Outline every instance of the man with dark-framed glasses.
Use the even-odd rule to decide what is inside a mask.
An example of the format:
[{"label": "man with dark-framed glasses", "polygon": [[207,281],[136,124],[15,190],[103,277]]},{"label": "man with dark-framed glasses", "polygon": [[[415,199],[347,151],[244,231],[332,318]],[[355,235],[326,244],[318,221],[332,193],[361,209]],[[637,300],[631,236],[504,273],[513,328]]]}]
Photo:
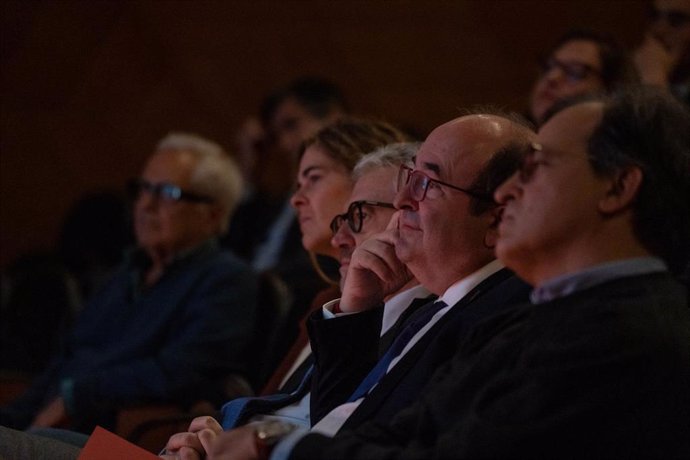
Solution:
[{"label": "man with dark-framed glasses", "polygon": [[174,133],[161,140],[138,178],[129,183],[137,248],[129,253],[124,263],[88,304],[78,318],[64,349],[23,396],[0,410],[0,424],[16,428],[66,426],[78,431],[89,432],[97,424],[114,429],[114,413],[128,404],[155,401],[188,404],[190,395],[220,402],[224,399],[219,378],[229,374],[246,372],[245,351],[253,330],[258,281],[248,267],[230,253],[219,248],[215,239],[225,231],[242,191],[241,177],[234,163],[218,145],[195,135]]},{"label": "man with dark-framed glasses", "polygon": [[391,209],[396,209],[392,203],[368,200],[357,200],[359,201],[354,201],[350,204],[346,213],[337,215],[335,216],[330,225],[331,230],[334,235],[338,232],[339,228],[346,222],[353,233],[360,233],[362,229],[365,218],[372,214],[370,211],[365,211],[364,208],[381,207]]},{"label": "man with dark-framed glasses", "polygon": [[[528,289],[494,260],[491,237],[497,210],[490,193],[520,156],[532,134],[530,129],[501,115],[469,115],[452,121],[434,130],[422,145],[413,165],[404,164],[399,167],[396,175],[396,222],[388,230],[365,241],[353,252],[339,307],[345,313],[376,311],[376,300],[412,275],[428,290],[441,297],[441,301],[427,304],[410,316],[391,347],[392,353],[380,355],[363,381],[350,383],[348,400],[333,409],[313,427],[314,431],[336,436],[368,420],[385,420],[409,405],[418,397],[429,377],[453,352],[448,339],[464,335],[478,321],[525,297]],[[351,363],[362,362],[363,351],[350,356]],[[426,212],[432,209],[444,210],[440,212]],[[448,157],[436,152],[448,152]],[[347,378],[340,383],[346,387]]]}]

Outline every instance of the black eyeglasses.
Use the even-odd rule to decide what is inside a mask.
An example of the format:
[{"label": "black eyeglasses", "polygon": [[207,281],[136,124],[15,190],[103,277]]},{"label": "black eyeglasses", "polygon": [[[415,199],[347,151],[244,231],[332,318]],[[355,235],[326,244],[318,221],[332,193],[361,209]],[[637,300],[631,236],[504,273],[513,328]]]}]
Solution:
[{"label": "black eyeglasses", "polygon": [[457,191],[462,192],[477,199],[491,201],[491,197],[481,193],[466,189],[434,179],[429,178],[426,174],[418,170],[414,170],[407,166],[401,165],[398,176],[397,189],[399,192],[403,187],[408,186],[413,200],[420,202],[424,200],[427,196],[433,199],[438,197],[442,194],[439,186],[445,186]]},{"label": "black eyeglasses", "polygon": [[683,11],[670,9],[671,10],[660,10],[652,6],[649,11],[649,17],[652,22],[663,20],[672,28],[680,28],[690,22],[690,15]]},{"label": "black eyeglasses", "polygon": [[208,196],[198,194],[182,190],[180,187],[169,183],[152,183],[140,178],[138,179],[132,179],[127,182],[127,187],[128,193],[131,199],[136,199],[141,195],[142,191],[145,191],[158,199],[169,201],[185,201],[201,203],[211,203],[216,200]]},{"label": "black eyeglasses", "polygon": [[543,60],[540,64],[542,74],[545,75],[557,68],[562,71],[568,81],[573,82],[579,82],[591,75],[600,75],[600,71],[587,64],[575,62],[565,62],[552,57]]},{"label": "black eyeglasses", "polygon": [[363,206],[374,206],[395,209],[394,205],[392,203],[365,200],[355,201],[350,204],[346,213],[337,215],[333,219],[330,224],[330,228],[334,236],[345,221],[347,222],[349,227],[353,233],[357,233],[361,232],[363,225],[363,221],[366,216],[363,210]]}]

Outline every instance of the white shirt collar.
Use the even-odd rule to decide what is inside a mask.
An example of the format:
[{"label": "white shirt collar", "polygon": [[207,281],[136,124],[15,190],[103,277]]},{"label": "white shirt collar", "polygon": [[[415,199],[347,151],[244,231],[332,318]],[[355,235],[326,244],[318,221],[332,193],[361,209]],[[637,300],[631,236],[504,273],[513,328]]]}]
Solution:
[{"label": "white shirt collar", "polygon": [[[432,294],[427,289],[420,285],[416,285],[392,296],[384,305],[381,334],[382,335],[392,326],[393,326],[400,316],[411,304],[415,298],[425,298]],[[340,302],[340,297],[324,304],[322,308],[323,318],[330,319],[341,316],[357,314],[357,312],[333,314],[332,310],[335,305]]]},{"label": "white shirt collar", "polygon": [[504,268],[504,266],[499,260],[495,259],[470,275],[458,281],[449,287],[438,300],[444,301],[447,305],[452,306],[454,305],[464,297],[475,287],[487,278],[500,270]]}]

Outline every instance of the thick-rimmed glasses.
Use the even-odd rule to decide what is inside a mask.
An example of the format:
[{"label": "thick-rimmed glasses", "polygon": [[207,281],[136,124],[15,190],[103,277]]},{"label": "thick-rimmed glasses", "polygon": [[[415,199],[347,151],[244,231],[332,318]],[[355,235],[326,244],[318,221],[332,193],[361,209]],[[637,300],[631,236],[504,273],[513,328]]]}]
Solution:
[{"label": "thick-rimmed glasses", "polygon": [[397,188],[399,192],[406,185],[409,189],[411,198],[418,202],[423,201],[427,196],[433,199],[439,197],[441,194],[440,186],[444,186],[481,200],[492,200],[492,198],[484,194],[463,188],[431,178],[419,170],[414,170],[406,165],[401,165],[398,176]]},{"label": "thick-rimmed glasses", "polygon": [[547,74],[552,70],[556,68],[562,71],[568,81],[573,82],[579,82],[591,75],[600,75],[600,71],[589,65],[584,63],[574,62],[567,62],[559,60],[553,57],[543,60],[540,65],[543,76]]},{"label": "thick-rimmed glasses", "polygon": [[201,203],[212,203],[216,200],[210,197],[183,190],[178,186],[168,183],[153,183],[139,178],[137,179],[132,179],[127,182],[127,190],[132,200],[136,199],[141,195],[142,191],[145,191],[158,199],[160,199],[171,202],[178,201],[185,201]]},{"label": "thick-rimmed glasses", "polygon": [[330,228],[334,236],[336,234],[344,222],[347,222],[349,227],[353,233],[358,233],[362,230],[364,218],[366,217],[362,206],[374,206],[395,209],[394,205],[392,203],[364,200],[355,201],[350,204],[346,213],[337,215],[333,219],[330,224]]}]

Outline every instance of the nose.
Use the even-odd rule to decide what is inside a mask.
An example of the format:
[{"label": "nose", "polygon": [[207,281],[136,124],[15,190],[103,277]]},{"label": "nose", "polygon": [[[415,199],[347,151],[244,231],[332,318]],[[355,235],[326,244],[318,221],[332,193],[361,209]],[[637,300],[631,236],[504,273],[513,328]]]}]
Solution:
[{"label": "nose", "polygon": [[395,208],[399,210],[403,209],[414,210],[418,209],[418,202],[412,198],[410,191],[410,182],[402,186],[397,192],[393,202]]},{"label": "nose", "polygon": [[356,244],[351,230],[346,222],[343,222],[336,233],[335,233],[331,239],[331,245],[337,249],[341,249],[354,248]]},{"label": "nose", "polygon": [[509,201],[517,197],[521,190],[520,185],[519,172],[516,172],[505,181],[495,190],[494,195],[494,200],[500,205],[505,205]]},{"label": "nose", "polygon": [[565,75],[564,71],[561,67],[557,65],[553,65],[550,69],[546,70],[543,75],[543,79],[548,83],[552,83],[552,84],[564,79]]},{"label": "nose", "polygon": [[139,192],[134,202],[135,207],[142,210],[147,210],[154,209],[158,202],[158,198],[155,194],[148,190],[142,188]]},{"label": "nose", "polygon": [[306,198],[301,188],[298,185],[298,187],[292,195],[290,199],[290,203],[293,208],[298,209],[299,206],[306,204]]}]

